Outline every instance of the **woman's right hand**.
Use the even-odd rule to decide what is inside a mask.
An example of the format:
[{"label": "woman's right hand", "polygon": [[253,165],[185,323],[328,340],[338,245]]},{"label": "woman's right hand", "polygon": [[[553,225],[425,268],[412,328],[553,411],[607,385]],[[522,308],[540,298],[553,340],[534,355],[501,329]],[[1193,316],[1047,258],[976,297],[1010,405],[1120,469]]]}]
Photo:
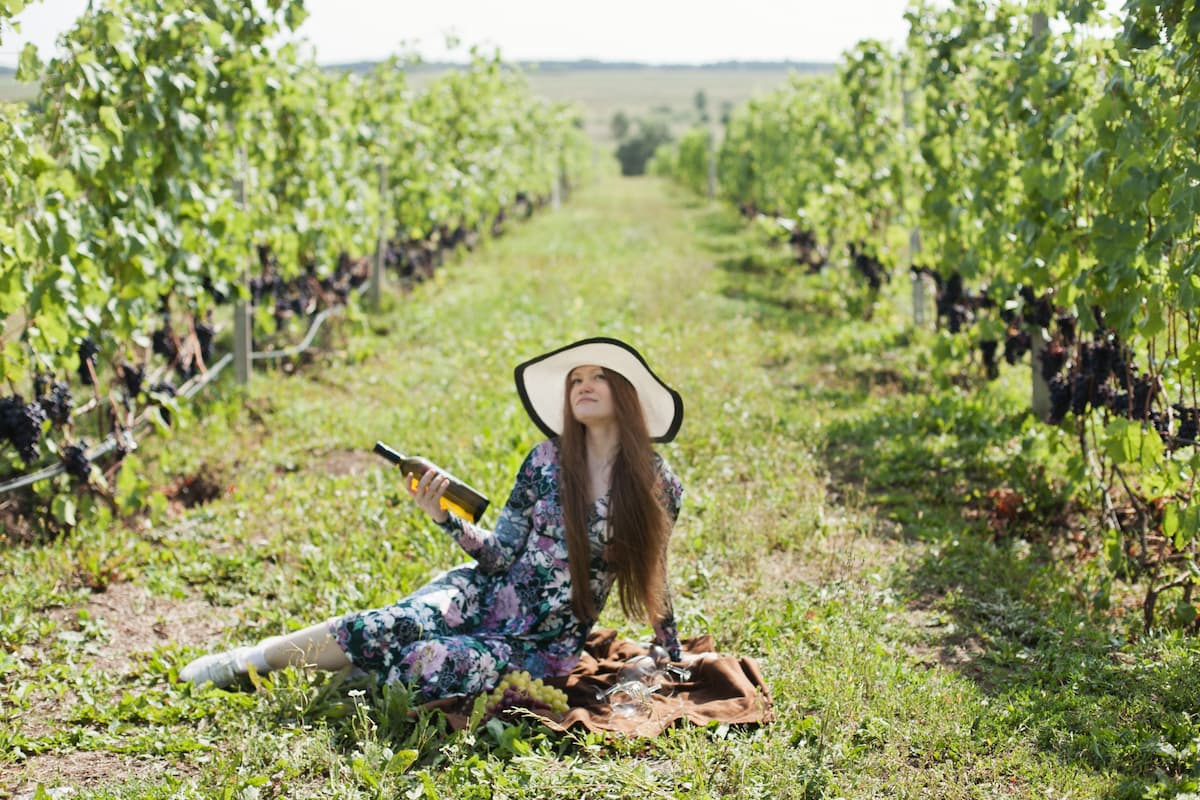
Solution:
[{"label": "woman's right hand", "polygon": [[435,470],[429,469],[418,481],[415,489],[412,488],[411,480],[414,476],[406,475],[405,484],[416,503],[420,508],[430,515],[433,520],[439,524],[445,523],[449,517],[449,513],[440,505],[440,501],[449,485],[449,478]]}]

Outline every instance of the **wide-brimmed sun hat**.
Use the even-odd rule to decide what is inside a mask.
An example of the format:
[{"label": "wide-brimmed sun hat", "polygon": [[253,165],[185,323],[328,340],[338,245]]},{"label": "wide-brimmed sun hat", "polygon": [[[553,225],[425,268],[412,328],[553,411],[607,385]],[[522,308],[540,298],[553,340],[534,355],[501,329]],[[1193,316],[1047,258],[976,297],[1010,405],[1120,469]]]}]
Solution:
[{"label": "wide-brimmed sun hat", "polygon": [[595,337],[581,340],[519,364],[514,371],[517,390],[524,406],[536,425],[548,436],[559,436],[563,428],[564,394],[567,375],[577,366],[592,365],[616,372],[629,381],[636,390],[651,439],[656,442],[669,442],[675,437],[683,420],[683,404],[680,395],[657,377],[637,350],[622,341],[606,337]]}]

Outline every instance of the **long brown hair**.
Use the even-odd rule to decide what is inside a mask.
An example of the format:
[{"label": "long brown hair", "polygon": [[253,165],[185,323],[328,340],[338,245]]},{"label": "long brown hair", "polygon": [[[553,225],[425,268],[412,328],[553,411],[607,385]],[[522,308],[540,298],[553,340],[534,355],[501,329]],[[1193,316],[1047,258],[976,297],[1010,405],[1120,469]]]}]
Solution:
[{"label": "long brown hair", "polygon": [[[604,369],[611,392],[619,436],[618,450],[612,467],[608,523],[612,532],[608,555],[618,584],[621,607],[627,617],[659,622],[666,612],[666,550],[672,523],[663,503],[662,490],[648,431],[635,388],[619,373]],[[564,396],[564,423],[560,441],[560,494],[565,522],[574,611],[581,620],[592,621],[597,617],[589,579],[590,552],[587,525],[591,505],[585,426],[574,418],[569,397],[570,377],[568,373]]]}]

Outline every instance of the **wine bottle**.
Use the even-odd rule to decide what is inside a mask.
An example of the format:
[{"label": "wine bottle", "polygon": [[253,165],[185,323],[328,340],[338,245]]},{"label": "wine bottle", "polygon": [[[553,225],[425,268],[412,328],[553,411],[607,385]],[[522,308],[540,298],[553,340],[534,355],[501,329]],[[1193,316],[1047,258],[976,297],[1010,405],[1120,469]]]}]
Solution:
[{"label": "wine bottle", "polygon": [[465,520],[475,523],[479,521],[490,502],[484,495],[426,459],[402,454],[382,442],[376,441],[374,448],[375,452],[395,464],[399,465],[403,473],[409,477],[410,487],[415,491],[419,478],[431,469],[438,471],[450,480],[449,484],[440,501],[441,507]]}]

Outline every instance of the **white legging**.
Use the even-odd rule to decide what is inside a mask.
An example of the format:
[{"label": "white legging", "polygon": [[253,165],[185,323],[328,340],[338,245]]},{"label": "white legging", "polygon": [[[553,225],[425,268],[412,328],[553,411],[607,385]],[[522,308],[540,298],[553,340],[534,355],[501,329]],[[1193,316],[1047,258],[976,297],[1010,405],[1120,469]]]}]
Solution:
[{"label": "white legging", "polygon": [[330,621],[325,621],[308,627],[284,636],[269,637],[261,642],[266,662],[271,669],[279,669],[289,666],[302,666],[313,667],[325,670],[337,670],[350,666],[351,662],[339,646],[329,631]]}]

